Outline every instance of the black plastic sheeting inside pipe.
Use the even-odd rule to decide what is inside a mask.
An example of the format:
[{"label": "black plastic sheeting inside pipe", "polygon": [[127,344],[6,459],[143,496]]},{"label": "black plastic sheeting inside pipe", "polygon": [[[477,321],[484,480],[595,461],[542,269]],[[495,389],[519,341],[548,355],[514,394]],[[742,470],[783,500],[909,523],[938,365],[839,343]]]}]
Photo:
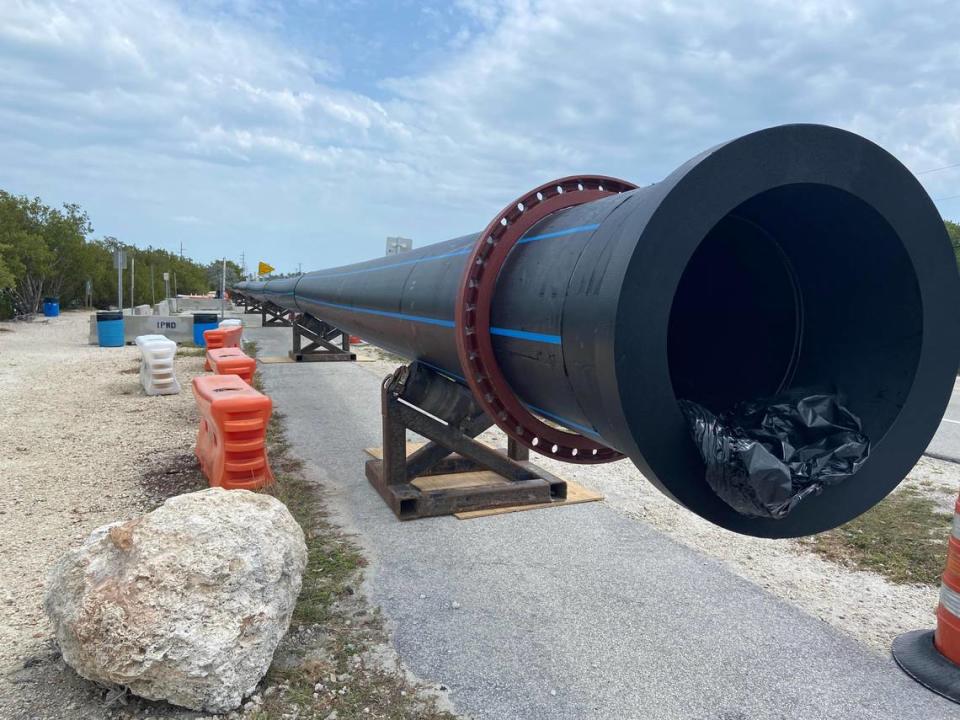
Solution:
[{"label": "black plastic sheeting inside pipe", "polygon": [[[855,134],[822,125],[789,125],[759,131],[714,148],[690,160],[660,183],[557,212],[533,227],[513,251],[498,279],[492,318],[496,355],[514,391],[533,411],[625,453],[657,488],[707,520],[736,532],[767,537],[803,536],[838,526],[870,508],[892,490],[914,465],[936,430],[951,392],[960,357],[960,282],[953,253],[939,213],[915,177],[885,150]],[[850,479],[806,500],[784,519],[747,517],[722,502],[704,481],[704,465],[688,431],[679,400],[692,400],[719,414],[744,401],[803,386],[833,386],[843,392],[871,442],[871,456]],[[396,353],[431,364],[454,377],[461,377],[453,333],[454,306],[467,255],[477,236],[469,235],[402,254],[283,280],[237,284],[236,292],[311,314]]]}]

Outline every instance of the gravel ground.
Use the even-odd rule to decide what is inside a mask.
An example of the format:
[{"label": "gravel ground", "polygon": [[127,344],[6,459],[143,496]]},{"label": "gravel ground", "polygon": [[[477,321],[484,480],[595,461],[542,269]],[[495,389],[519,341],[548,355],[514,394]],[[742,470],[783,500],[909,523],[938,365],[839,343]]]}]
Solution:
[{"label": "gravel ground", "polygon": [[[774,540],[746,537],[713,526],[665,497],[627,460],[600,466],[580,466],[559,462],[533,453],[531,459],[550,471],[603,493],[607,503],[623,514],[649,524],[683,544],[722,561],[735,573],[859,640],[879,653],[888,655],[893,637],[903,632],[934,626],[938,590],[927,586],[894,584],[874,572],[852,570],[816,556],[796,540]],[[960,465],[923,457],[899,488],[914,487],[935,498],[945,512],[952,512],[960,481]],[[373,347],[360,353],[372,362],[363,363],[364,368],[380,376],[391,373],[397,365],[384,359],[380,351]],[[505,446],[505,439],[498,429],[481,434],[481,439],[495,446]]]},{"label": "gravel ground", "polygon": [[[29,323],[0,323],[0,474],[8,488],[0,498],[0,547],[6,560],[0,568],[0,599],[7,608],[0,626],[0,717],[61,717],[64,706],[72,717],[101,717],[102,706],[90,706],[89,687],[62,672],[51,643],[52,634],[41,610],[46,571],[60,554],[101,524],[139,514],[176,489],[178,464],[188,466],[197,421],[193,399],[184,381],[201,371],[202,358],[177,356],[177,372],[185,391],[180,396],[145,397],[139,388],[137,348],[100,348],[87,345],[87,314],[67,313],[57,318]],[[646,522],[682,543],[718,559],[740,575],[858,639],[882,654],[888,652],[891,639],[901,631],[932,626],[937,590],[929,587],[894,585],[875,573],[852,571],[812,555],[797,541],[760,540],[736,535],[710,525],[660,495],[629,461],[598,467],[567,465],[537,456],[545,468],[605,493],[606,502],[624,515]],[[922,458],[905,483],[936,497],[946,510],[951,510],[960,478],[960,465]],[[396,366],[371,349],[361,367],[381,378]],[[498,431],[490,431],[483,437],[502,445]],[[39,712],[46,696],[50,712]]]},{"label": "gravel ground", "polygon": [[0,547],[4,560],[0,568],[0,597],[6,608],[0,626],[0,717],[45,717],[45,697],[52,717],[92,717],[103,708],[88,705],[89,688],[74,677],[50,688],[49,682],[57,673],[51,630],[42,610],[46,573],[57,557],[100,525],[142,513],[177,491],[178,464],[192,467],[191,451],[198,421],[188,379],[202,370],[202,358],[178,356],[175,366],[184,391],[178,396],[146,397],[139,386],[139,352],[136,347],[103,348],[87,345],[88,314],[67,312],[59,317],[27,323],[0,323],[0,475],[6,487],[0,497]]}]

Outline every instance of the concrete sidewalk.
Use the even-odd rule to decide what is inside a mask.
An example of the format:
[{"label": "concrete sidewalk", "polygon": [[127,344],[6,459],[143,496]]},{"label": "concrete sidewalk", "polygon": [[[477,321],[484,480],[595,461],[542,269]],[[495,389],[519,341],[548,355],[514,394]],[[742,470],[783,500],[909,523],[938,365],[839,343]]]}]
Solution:
[{"label": "concrete sidewalk", "polygon": [[[379,376],[360,364],[346,363],[263,364],[262,379],[278,410],[287,416],[288,438],[313,475],[326,485],[330,502],[358,534],[370,557],[368,590],[392,626],[396,648],[409,668],[421,677],[448,686],[458,711],[471,717],[497,720],[619,718],[749,720],[793,718],[889,718],[927,720],[960,717],[959,707],[928,692],[901,673],[890,658],[877,655],[823,623],[732,574],[718,562],[679,545],[653,529],[598,503],[461,521],[449,517],[399,523],[364,478],[365,447],[380,445]],[[289,329],[250,329],[263,355],[280,355],[288,349]]]}]

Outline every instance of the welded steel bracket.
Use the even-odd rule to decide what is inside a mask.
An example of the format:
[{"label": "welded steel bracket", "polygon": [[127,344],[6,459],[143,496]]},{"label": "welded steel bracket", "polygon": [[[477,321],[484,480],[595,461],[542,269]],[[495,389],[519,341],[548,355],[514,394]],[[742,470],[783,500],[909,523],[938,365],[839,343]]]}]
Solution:
[{"label": "welded steel bracket", "polygon": [[[548,503],[566,498],[566,482],[529,462],[529,451],[509,438],[507,451],[494,449],[473,439],[493,424],[477,405],[468,389],[417,362],[402,367],[384,380],[381,390],[382,414],[383,458],[367,461],[365,470],[368,479],[400,520],[406,520],[476,510],[531,504]],[[429,439],[427,444],[407,456],[407,430]],[[490,482],[490,474],[477,471],[492,471],[503,481]]]},{"label": "welded steel bracket", "polygon": [[293,312],[267,301],[260,303],[260,309],[262,322],[261,327],[289,327],[293,324],[290,318]]},{"label": "welded steel bracket", "polygon": [[[292,349],[288,356],[296,362],[315,361],[356,361],[356,355],[350,351],[349,334],[332,325],[309,314],[292,315]],[[303,345],[304,338],[308,344]]]},{"label": "welded steel bracket", "polygon": [[244,297],[244,314],[260,314],[262,311],[262,303],[254,298]]}]

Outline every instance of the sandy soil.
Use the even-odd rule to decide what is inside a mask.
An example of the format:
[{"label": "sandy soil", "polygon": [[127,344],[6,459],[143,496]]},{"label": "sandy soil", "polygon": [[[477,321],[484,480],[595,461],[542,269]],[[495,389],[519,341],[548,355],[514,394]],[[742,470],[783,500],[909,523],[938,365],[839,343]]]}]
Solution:
[{"label": "sandy soil", "polygon": [[[859,640],[879,653],[888,654],[892,639],[901,632],[934,626],[938,589],[926,586],[893,584],[877,573],[851,570],[816,556],[796,540],[771,540],[746,537],[716,527],[677,505],[659,492],[631,462],[625,460],[602,466],[572,465],[534,454],[530,458],[555,474],[573,480],[604,494],[606,503],[621,513],[656,527],[678,542],[725,563],[732,571]],[[899,488],[914,487],[933,497],[944,511],[952,513],[960,481],[960,465],[923,457]],[[369,361],[362,366],[381,377],[391,373],[396,364],[383,359],[379,351],[374,348],[362,352]],[[479,437],[493,446],[504,447],[505,439],[498,429],[492,429]]]},{"label": "sandy soil", "polygon": [[94,708],[84,706],[90,691],[79,686],[51,689],[63,703],[47,715],[42,698],[56,658],[51,631],[42,609],[46,573],[57,558],[68,548],[105,523],[137,515],[178,490],[178,464],[191,467],[197,417],[188,379],[202,370],[202,358],[178,356],[176,370],[184,391],[178,396],[146,397],[138,385],[139,352],[135,347],[103,348],[87,345],[88,314],[68,313],[56,318],[28,323],[0,323],[0,475],[5,489],[0,495],[0,598],[5,609],[0,625],[0,717],[88,717]]}]

